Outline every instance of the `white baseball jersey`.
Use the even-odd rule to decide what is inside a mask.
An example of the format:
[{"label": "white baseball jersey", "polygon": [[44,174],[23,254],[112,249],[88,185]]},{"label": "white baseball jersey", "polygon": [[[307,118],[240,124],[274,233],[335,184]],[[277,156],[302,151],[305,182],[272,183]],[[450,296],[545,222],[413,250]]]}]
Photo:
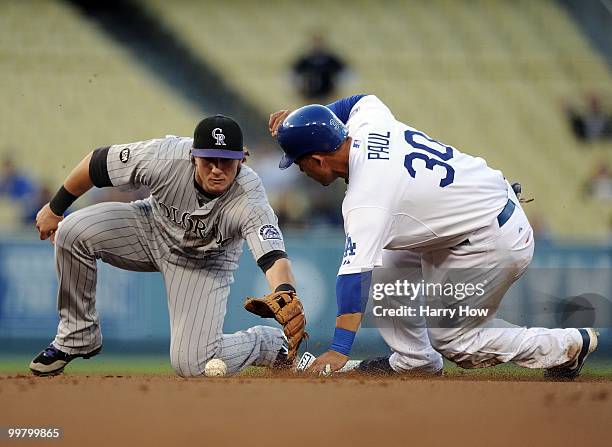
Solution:
[{"label": "white baseball jersey", "polygon": [[347,125],[352,142],[349,158],[349,182],[342,208],[346,237],[346,246],[339,275],[356,273],[382,265],[382,249],[412,249],[423,252],[456,245],[464,241],[469,233],[492,223],[508,201],[508,185],[501,172],[490,168],[482,158],[470,156],[434,140],[422,132],[396,120],[393,114],[376,96],[369,95],[360,99],[352,108]]}]

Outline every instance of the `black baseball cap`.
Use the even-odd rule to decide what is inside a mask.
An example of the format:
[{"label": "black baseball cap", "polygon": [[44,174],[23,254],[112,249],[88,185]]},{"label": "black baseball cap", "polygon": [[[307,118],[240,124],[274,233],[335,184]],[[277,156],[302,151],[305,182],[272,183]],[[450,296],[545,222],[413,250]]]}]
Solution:
[{"label": "black baseball cap", "polygon": [[226,158],[231,159],[240,159],[244,158],[243,145],[243,137],[241,129],[237,122],[231,118],[223,115],[215,115],[204,119],[197,125],[195,130],[192,151],[192,155],[196,157]]}]

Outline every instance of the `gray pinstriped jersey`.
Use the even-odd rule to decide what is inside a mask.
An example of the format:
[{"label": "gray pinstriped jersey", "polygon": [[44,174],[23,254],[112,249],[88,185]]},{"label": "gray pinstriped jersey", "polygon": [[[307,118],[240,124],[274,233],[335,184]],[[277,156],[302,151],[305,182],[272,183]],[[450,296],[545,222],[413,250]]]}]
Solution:
[{"label": "gray pinstriped jersey", "polygon": [[277,219],[269,203],[259,176],[247,166],[243,164],[231,188],[220,197],[210,200],[203,197],[194,185],[194,166],[190,158],[192,138],[170,136],[165,138],[110,146],[107,157],[107,170],[113,186],[129,190],[145,185],[151,190],[151,196],[145,200],[150,202],[154,220],[157,225],[153,230],[158,243],[167,248],[174,259],[187,258],[196,262],[201,261],[203,267],[229,271],[235,270],[242,251],[242,243],[246,240],[255,260],[273,250],[285,250],[281,232],[277,225]]}]

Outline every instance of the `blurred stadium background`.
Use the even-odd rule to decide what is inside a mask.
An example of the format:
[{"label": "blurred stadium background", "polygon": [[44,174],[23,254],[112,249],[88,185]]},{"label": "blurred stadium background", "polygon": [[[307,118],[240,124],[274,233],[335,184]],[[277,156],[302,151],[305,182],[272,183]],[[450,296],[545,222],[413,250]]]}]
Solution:
[{"label": "blurred stadium background", "polygon": [[[49,244],[38,241],[31,219],[85,153],[97,147],[167,135],[190,135],[196,123],[206,114],[223,113],[236,117],[244,127],[252,166],[260,173],[285,233],[311,320],[312,351],[321,350],[330,340],[334,314],[333,282],[344,243],[339,209],[344,185],[323,189],[293,172],[284,176],[276,169],[279,152],[267,132],[267,117],[271,112],[304,104],[290,67],[314,34],[324,36],[331,50],[340,55],[348,67],[333,97],[365,92],[379,95],[400,119],[465,152],[481,156],[512,180],[520,180],[526,196],[537,199],[525,207],[537,233],[535,267],[599,268],[609,273],[612,263],[612,141],[609,128],[612,111],[612,2],[608,0],[525,0],[309,1],[254,1],[130,0],[116,1],[4,0],[0,2],[0,153],[3,159],[0,186],[0,355],[31,356],[54,336],[56,324],[53,252]],[[168,323],[161,279],[155,274],[134,274],[103,267],[99,282],[98,304],[102,317],[107,352],[163,354],[168,347]],[[231,295],[225,329],[234,331],[254,321],[240,309],[241,297],[265,290],[262,276],[247,252]],[[99,189],[78,200],[76,208],[104,200],[129,200],[138,197]],[[384,349],[374,330],[361,333],[361,350]],[[612,277],[596,290],[608,298],[612,297]],[[599,133],[591,136],[588,125],[594,113],[598,125]]]}]

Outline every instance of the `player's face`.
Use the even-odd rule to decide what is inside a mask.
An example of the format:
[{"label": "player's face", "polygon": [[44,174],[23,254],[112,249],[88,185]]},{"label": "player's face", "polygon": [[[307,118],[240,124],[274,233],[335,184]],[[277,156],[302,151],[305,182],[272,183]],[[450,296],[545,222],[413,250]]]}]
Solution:
[{"label": "player's face", "polygon": [[208,193],[214,195],[218,195],[222,194],[228,190],[236,177],[241,160],[237,160],[221,158],[216,158],[194,157],[195,167],[195,178],[199,185]]},{"label": "player's face", "polygon": [[325,162],[324,158],[318,157],[314,157],[311,155],[307,155],[296,161],[301,171],[311,178],[324,186],[327,186],[337,179],[338,176],[333,172],[329,165]]}]

